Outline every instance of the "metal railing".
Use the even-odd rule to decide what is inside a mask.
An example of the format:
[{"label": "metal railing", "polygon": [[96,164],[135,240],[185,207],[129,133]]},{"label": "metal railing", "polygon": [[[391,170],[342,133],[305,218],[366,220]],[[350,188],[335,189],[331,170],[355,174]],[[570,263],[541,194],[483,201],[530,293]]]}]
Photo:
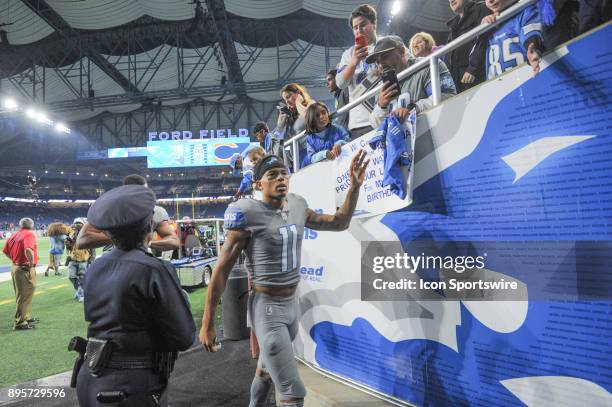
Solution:
[{"label": "metal railing", "polygon": [[[482,24],[463,34],[457,38],[434,52],[428,56],[420,59],[397,75],[399,82],[428,65],[429,65],[432,90],[432,98],[434,107],[441,102],[441,93],[438,62],[441,57],[454,50],[472,41],[478,36],[492,29],[506,21],[520,11],[529,6],[536,3],[539,0],[521,0],[513,5],[500,14],[492,24]],[[333,118],[344,115],[358,105],[376,95],[382,90],[383,84],[381,83],[330,115]],[[284,141],[285,150],[293,150],[293,172],[298,171],[300,167],[299,152],[299,141],[305,137],[305,131],[302,132],[291,138]]]}]

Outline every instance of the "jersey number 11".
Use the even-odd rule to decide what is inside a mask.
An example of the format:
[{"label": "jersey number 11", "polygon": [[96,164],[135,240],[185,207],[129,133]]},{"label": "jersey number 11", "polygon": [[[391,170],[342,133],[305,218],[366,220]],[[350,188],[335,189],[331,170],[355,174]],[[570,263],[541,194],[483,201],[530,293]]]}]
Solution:
[{"label": "jersey number 11", "polygon": [[297,229],[296,225],[289,225],[278,228],[283,240],[282,255],[282,272],[287,272],[297,267],[297,242],[298,236]]}]

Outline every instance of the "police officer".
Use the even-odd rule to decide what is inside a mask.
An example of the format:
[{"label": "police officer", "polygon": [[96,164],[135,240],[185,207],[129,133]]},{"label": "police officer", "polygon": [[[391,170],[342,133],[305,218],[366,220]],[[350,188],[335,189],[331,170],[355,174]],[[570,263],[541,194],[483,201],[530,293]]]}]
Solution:
[{"label": "police officer", "polygon": [[194,341],[195,327],[187,297],[182,292],[175,269],[170,263],[152,257],[146,250],[152,228],[155,196],[152,190],[141,185],[125,185],[109,191],[98,198],[88,211],[88,219],[92,226],[108,235],[115,247],[111,252],[94,262],[85,277],[84,288],[86,296],[84,308],[85,318],[89,323],[86,347],[83,338],[80,345],[71,342],[71,349],[84,353],[84,362],[80,367],[77,359],[73,374],[80,406],[103,406],[110,402],[114,406],[167,406],[165,391],[177,352],[188,349]]}]

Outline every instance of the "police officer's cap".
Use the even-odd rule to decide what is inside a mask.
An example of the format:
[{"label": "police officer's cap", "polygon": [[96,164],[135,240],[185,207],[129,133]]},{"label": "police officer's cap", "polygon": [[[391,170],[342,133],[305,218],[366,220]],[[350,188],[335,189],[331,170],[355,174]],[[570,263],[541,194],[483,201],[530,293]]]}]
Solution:
[{"label": "police officer's cap", "polygon": [[132,224],[149,216],[153,213],[156,201],[155,193],[152,190],[142,185],[125,185],[113,189],[103,194],[93,203],[88,212],[87,218],[89,223],[97,229],[104,230],[116,228]]}]

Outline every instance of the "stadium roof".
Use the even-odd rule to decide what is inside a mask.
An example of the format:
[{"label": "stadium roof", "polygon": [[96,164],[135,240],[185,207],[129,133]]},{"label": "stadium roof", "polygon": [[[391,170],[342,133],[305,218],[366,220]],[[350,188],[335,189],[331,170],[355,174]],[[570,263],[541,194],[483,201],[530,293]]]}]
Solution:
[{"label": "stadium roof", "polygon": [[[339,61],[342,51],[353,42],[347,19],[352,9],[365,1],[315,0],[207,0],[195,3],[184,0],[9,0],[0,2],[0,29],[6,32],[0,46],[0,88],[3,92],[48,105],[53,110],[73,111],[68,119],[79,120],[94,116],[105,110],[125,112],[140,107],[146,97],[158,97],[168,103],[180,104],[197,97],[216,101],[247,97],[257,101],[278,100],[278,84],[299,79],[311,85],[314,97],[325,93],[323,86],[324,73]],[[446,21],[452,16],[447,0],[405,0],[401,15],[396,18],[396,33],[427,31],[442,39]],[[371,2],[379,11],[379,31],[383,32],[393,0]],[[90,86],[95,93],[96,103],[86,103]]]}]

